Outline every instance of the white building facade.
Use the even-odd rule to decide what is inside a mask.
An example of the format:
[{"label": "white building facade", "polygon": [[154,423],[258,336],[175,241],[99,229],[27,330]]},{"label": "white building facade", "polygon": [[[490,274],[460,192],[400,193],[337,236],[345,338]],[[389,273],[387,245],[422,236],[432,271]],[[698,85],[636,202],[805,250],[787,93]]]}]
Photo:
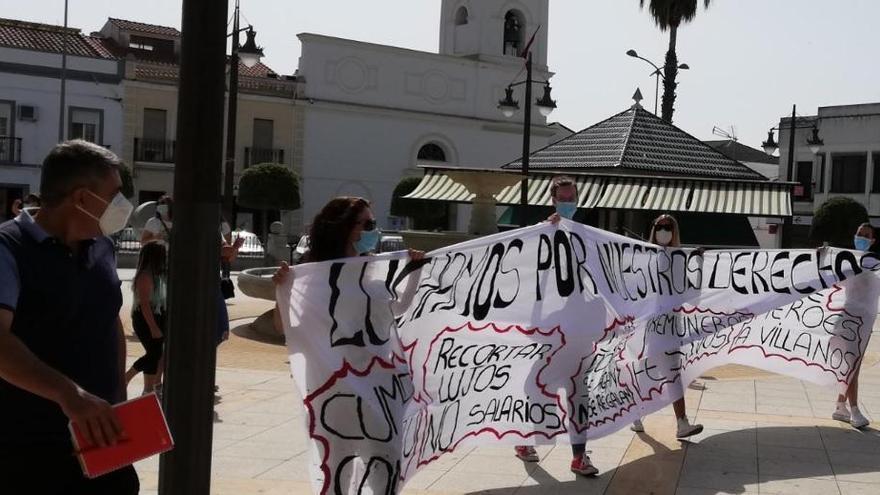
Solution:
[{"label": "white building facade", "polygon": [[[403,176],[422,176],[419,163],[481,168],[497,167],[522,155],[523,110],[508,121],[496,107],[509,83],[525,78],[520,53],[540,24],[540,28],[532,46],[535,81],[546,82],[552,75],[547,66],[548,0],[443,0],[438,53],[430,53],[311,34],[301,34],[302,50],[298,73],[301,86],[298,98],[300,135],[295,163],[303,179],[303,221],[305,225],[331,197],[343,195],[361,196],[371,201],[380,227],[397,229],[403,225],[389,214],[392,191]],[[564,127],[547,125],[546,118],[533,110],[531,149],[540,148],[564,136]],[[462,229],[470,216],[463,211],[450,227]],[[524,106],[524,86],[517,86],[514,96]],[[543,95],[540,83],[533,85],[533,100]]]},{"label": "white building facade", "polygon": [[[793,170],[789,171],[787,166],[789,150],[790,118],[783,118],[779,125],[780,171],[784,178],[801,184],[795,191],[793,205],[794,213],[790,235],[786,244],[797,246],[805,245],[815,209],[831,197],[844,196],[852,198],[865,206],[874,224],[880,219],[880,103],[865,104],[819,107],[817,115],[796,118]],[[818,135],[824,142],[818,154],[813,153],[807,141],[812,136],[813,128],[817,129]]]},{"label": "white building facade", "polygon": [[[0,20],[0,205],[3,209],[0,219],[9,218],[11,202],[29,193],[38,193],[40,184],[40,165],[45,156],[58,141],[60,121],[63,139],[81,138],[104,145],[119,153],[123,143],[122,106],[122,64],[103,49],[95,38],[81,34],[79,30],[19,21]],[[62,63],[60,49],[66,35],[68,50],[65,77],[65,106],[62,113],[60,106]]]}]

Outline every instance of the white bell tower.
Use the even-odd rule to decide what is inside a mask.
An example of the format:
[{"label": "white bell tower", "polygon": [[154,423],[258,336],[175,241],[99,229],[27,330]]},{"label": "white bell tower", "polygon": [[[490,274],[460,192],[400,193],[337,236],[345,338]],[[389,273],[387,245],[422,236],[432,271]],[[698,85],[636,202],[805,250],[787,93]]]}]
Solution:
[{"label": "white bell tower", "polygon": [[439,53],[502,63],[506,60],[515,60],[540,25],[540,29],[531,48],[533,61],[536,70],[547,70],[549,6],[549,0],[442,0]]}]

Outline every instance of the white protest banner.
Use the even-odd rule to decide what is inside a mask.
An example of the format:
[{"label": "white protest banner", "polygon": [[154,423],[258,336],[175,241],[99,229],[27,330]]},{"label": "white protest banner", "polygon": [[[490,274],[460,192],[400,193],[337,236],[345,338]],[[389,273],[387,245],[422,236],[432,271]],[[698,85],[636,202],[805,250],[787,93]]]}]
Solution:
[{"label": "white protest banner", "polygon": [[845,387],[853,377],[865,351],[877,310],[880,260],[873,254],[834,249],[706,251],[659,247],[564,220],[559,226],[545,224],[477,239],[430,253],[425,261],[410,264],[404,253],[300,265],[277,294],[291,357],[291,368],[308,413],[308,433],[313,442],[315,492],[324,493],[396,493],[417,470],[464,446],[491,444],[525,444],[581,441],[606,435],[683,397],[683,388],[707,369],[734,362],[830,386]]}]

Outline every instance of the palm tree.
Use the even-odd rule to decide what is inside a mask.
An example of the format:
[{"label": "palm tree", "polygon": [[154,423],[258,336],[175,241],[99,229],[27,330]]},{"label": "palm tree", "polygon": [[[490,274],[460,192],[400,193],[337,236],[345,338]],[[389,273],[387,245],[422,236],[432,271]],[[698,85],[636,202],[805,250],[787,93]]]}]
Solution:
[{"label": "palm tree", "polygon": [[[676,79],[678,71],[678,61],[676,53],[677,30],[681,23],[688,23],[696,17],[698,0],[649,0],[649,13],[661,31],[670,30],[669,47],[667,52],[663,69],[663,76],[664,91],[662,101],[661,113],[662,119],[670,123],[674,112],[675,90],[677,86]],[[704,8],[709,8],[711,0],[703,0]],[[646,0],[640,0],[640,8],[644,8]]]}]

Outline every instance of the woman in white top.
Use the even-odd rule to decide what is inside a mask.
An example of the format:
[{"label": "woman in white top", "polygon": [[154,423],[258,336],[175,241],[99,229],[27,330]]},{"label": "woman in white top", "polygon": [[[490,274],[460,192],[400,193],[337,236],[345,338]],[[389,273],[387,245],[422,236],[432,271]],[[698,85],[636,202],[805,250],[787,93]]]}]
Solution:
[{"label": "woman in white top", "polygon": [[144,226],[141,238],[141,243],[159,240],[169,242],[170,233],[172,226],[172,210],[173,200],[169,195],[164,195],[157,201],[156,215],[148,220]]}]

